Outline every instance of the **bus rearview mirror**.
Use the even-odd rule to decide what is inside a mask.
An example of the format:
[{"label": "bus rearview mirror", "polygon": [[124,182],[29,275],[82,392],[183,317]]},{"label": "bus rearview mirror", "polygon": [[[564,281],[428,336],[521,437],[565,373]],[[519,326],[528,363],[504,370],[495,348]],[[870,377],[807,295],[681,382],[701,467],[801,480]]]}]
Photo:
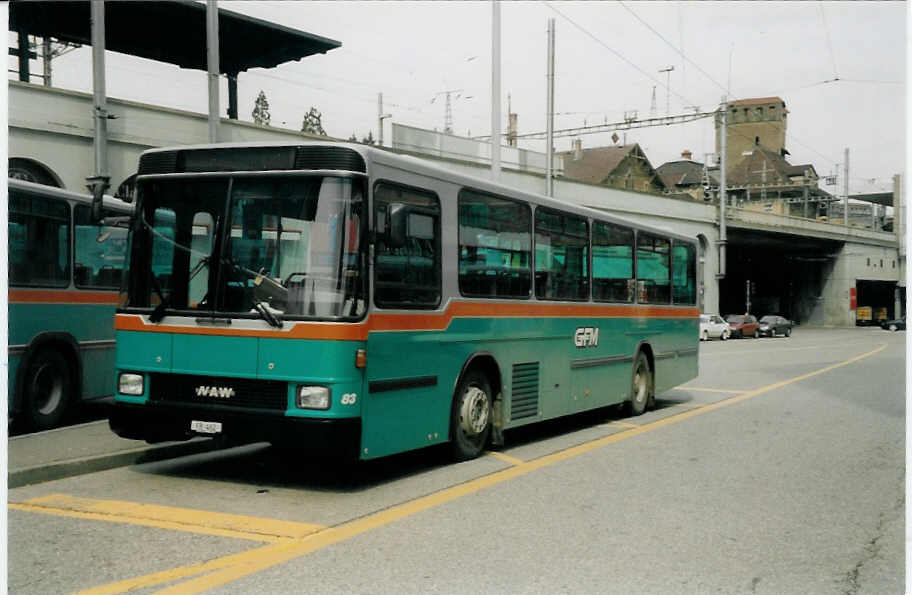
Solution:
[{"label": "bus rearview mirror", "polygon": [[393,203],[389,205],[389,227],[388,240],[391,247],[398,248],[407,244],[407,232],[408,208],[403,203]]}]

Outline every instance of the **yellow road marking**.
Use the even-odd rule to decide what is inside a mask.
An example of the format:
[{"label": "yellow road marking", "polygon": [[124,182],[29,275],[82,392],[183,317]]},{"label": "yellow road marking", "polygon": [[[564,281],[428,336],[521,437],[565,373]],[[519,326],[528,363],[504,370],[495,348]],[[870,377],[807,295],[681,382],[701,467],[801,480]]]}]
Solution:
[{"label": "yellow road marking", "polygon": [[513,465],[519,465],[524,463],[525,461],[497,451],[486,451],[486,455],[496,458]]},{"label": "yellow road marking", "polygon": [[322,525],[205,511],[199,510],[112,500],[81,498],[63,494],[53,494],[8,505],[11,509],[48,514],[131,524],[267,542],[275,542],[301,538],[323,529]]},{"label": "yellow road marking", "polygon": [[669,390],[680,390],[702,392],[722,393],[727,394],[737,394],[747,392],[746,390],[742,389],[722,389],[702,388],[683,386],[679,386]]},{"label": "yellow road marking", "polygon": [[77,592],[77,595],[114,595],[140,589],[153,587],[237,564],[242,565],[253,553],[269,555],[274,552],[296,546],[298,542],[294,541],[285,541],[278,543],[256,548],[251,550],[195,564],[150,574],[142,577],[128,579],[103,586],[92,588]]},{"label": "yellow road marking", "polygon": [[[888,345],[884,344],[874,350],[817,370],[671,416],[538,458],[342,524],[322,530],[300,540],[264,547],[205,563],[212,571],[207,574],[167,588],[157,593],[187,595],[201,592],[223,585],[331,545],[463,497],[483,489],[614,443],[729,406],[803,380],[837,369],[873,355],[885,349]],[[199,564],[127,580],[82,592],[94,594],[119,593],[141,587],[147,587],[175,580],[178,574],[189,576],[206,571]],[[166,579],[154,578],[169,575]],[[116,584],[118,590],[110,590]]]}]

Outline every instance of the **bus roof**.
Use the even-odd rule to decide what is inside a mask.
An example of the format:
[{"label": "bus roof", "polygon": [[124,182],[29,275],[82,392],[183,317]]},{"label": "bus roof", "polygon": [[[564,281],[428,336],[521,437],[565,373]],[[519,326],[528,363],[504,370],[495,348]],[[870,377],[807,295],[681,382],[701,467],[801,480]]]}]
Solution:
[{"label": "bus roof", "polygon": [[[70,200],[91,205],[93,198],[90,194],[76,192],[52,186],[45,185],[12,178],[8,178],[8,189],[15,189],[43,196]],[[133,211],[133,206],[120,199],[106,194],[103,198],[103,206],[115,210],[120,210],[126,213]]]}]

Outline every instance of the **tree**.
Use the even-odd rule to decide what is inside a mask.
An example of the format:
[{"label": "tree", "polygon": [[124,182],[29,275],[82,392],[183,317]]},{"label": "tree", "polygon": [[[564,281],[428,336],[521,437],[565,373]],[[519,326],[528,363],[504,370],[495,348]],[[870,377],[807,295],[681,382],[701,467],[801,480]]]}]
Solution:
[{"label": "tree", "polygon": [[354,132],[348,139],[349,142],[353,142],[357,144],[358,140],[356,136]]},{"label": "tree", "polygon": [[255,105],[252,114],[253,121],[257,124],[261,125],[270,126],[271,116],[269,112],[269,104],[265,94],[261,89],[255,101]]},{"label": "tree", "polygon": [[372,134],[372,131],[369,131],[367,137],[362,137],[361,143],[364,144],[369,145],[373,145],[375,144],[375,140]]},{"label": "tree", "polygon": [[321,112],[314,107],[311,107],[307,114],[303,118],[301,130],[303,132],[324,136],[326,136],[326,133],[322,126],[321,120],[322,116]]}]

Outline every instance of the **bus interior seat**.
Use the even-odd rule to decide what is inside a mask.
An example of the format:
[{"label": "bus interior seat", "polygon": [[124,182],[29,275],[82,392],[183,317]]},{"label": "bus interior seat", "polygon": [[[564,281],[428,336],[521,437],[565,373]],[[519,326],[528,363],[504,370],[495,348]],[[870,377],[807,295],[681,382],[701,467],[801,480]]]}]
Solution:
[{"label": "bus interior seat", "polygon": [[89,267],[80,263],[76,263],[74,270],[74,280],[76,285],[81,286],[90,285],[91,273]]}]

